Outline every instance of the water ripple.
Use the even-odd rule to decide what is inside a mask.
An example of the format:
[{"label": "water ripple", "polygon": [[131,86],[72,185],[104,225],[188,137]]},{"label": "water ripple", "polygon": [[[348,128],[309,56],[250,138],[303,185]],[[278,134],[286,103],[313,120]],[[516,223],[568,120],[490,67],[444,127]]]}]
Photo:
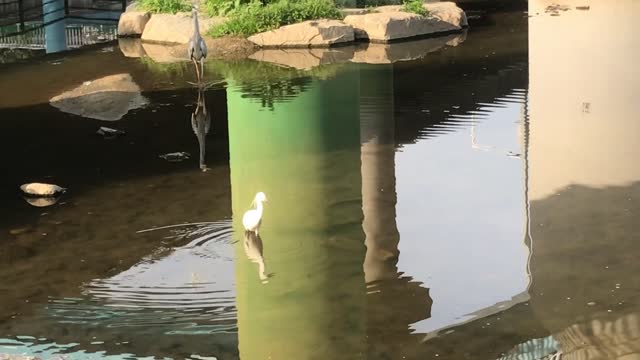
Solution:
[{"label": "water ripple", "polygon": [[156,231],[166,239],[182,242],[184,245],[149,256],[130,268],[109,278],[93,280],[83,286],[83,298],[57,298],[49,300],[48,313],[62,323],[82,324],[109,328],[128,327],[138,328],[144,331],[160,331],[164,333],[205,333],[234,331],[236,324],[235,292],[233,280],[233,253],[231,220],[224,221],[163,227],[149,230]]}]

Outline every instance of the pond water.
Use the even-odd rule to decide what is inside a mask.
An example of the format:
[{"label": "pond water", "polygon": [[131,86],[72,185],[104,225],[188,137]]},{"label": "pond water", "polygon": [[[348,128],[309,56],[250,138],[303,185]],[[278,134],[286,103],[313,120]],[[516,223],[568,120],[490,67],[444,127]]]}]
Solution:
[{"label": "pond water", "polygon": [[[210,88],[200,92],[191,85],[195,75],[191,63],[162,63],[125,56],[117,45],[50,55],[0,68],[0,171],[0,356],[24,355],[47,359],[552,359],[640,359],[639,245],[640,173],[639,117],[634,95],[640,94],[639,53],[631,16],[639,10],[637,1],[592,1],[589,10],[575,9],[585,4],[566,2],[569,10],[546,9],[552,2],[532,1],[527,10],[493,13],[463,34],[442,42],[430,39],[384,47],[342,48],[318,56],[301,51],[278,57],[265,53],[259,57],[279,64],[248,60],[233,62],[209,61],[205,66]],[[268,195],[260,235],[244,234],[241,219],[258,190]],[[59,198],[36,201],[21,196],[19,185],[36,181],[54,183],[69,189]],[[351,59],[298,71],[281,65],[305,59],[339,59],[346,53]],[[95,133],[102,126],[125,131],[125,135],[105,137]],[[161,154],[188,152],[183,161],[167,161]],[[145,46],[151,58],[159,49]]]}]

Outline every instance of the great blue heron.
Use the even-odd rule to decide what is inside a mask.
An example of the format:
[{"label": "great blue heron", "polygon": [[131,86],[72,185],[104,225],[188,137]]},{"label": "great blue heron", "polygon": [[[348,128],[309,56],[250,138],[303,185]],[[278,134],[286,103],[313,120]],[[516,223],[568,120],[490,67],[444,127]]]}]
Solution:
[{"label": "great blue heron", "polygon": [[202,171],[206,171],[205,156],[206,140],[206,136],[210,129],[211,122],[210,113],[207,111],[204,93],[204,88],[198,86],[198,96],[196,110],[192,113],[191,120],[192,128],[198,140],[200,149],[200,167]]},{"label": "great blue heron", "polygon": [[204,75],[204,60],[207,55],[207,48],[206,44],[204,40],[201,36],[199,31],[198,14],[198,9],[197,5],[193,5],[192,14],[194,27],[194,31],[192,36],[188,45],[188,52],[189,58],[193,61],[196,68],[196,72],[198,81],[199,83],[201,79],[200,71],[198,68],[198,62],[200,62],[201,67],[202,71],[202,75]]},{"label": "great blue heron", "polygon": [[242,222],[244,227],[246,231],[250,232],[254,232],[257,236],[261,223],[263,211],[263,202],[267,201],[266,195],[262,192],[258,192],[255,197],[253,202],[257,208],[249,210],[243,215]]}]

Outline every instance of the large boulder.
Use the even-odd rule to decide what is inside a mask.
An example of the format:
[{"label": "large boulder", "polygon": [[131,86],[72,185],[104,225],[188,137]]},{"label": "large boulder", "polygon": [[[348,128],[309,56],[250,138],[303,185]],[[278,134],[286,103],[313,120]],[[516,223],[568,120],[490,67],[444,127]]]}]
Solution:
[{"label": "large boulder", "polygon": [[451,2],[441,2],[437,3],[427,3],[423,5],[428,12],[427,17],[402,11],[402,6],[384,6],[377,8],[375,12],[361,15],[348,15],[343,22],[354,26],[356,38],[361,39],[367,39],[374,42],[387,42],[395,40],[448,32],[458,31],[467,25],[467,19],[464,11]]},{"label": "large boulder", "polygon": [[120,17],[118,25],[118,36],[140,36],[143,32],[147,23],[152,15],[148,12],[138,11],[133,11],[129,12],[124,12]]},{"label": "large boulder", "polygon": [[50,104],[55,107],[64,112],[84,117],[107,121],[114,121],[119,120],[132,109],[140,108],[148,103],[147,99],[141,95],[141,89],[133,80],[130,74],[120,74],[107,76],[85,83],[69,91],[63,93],[50,99]]},{"label": "large boulder", "polygon": [[261,47],[325,47],[337,44],[351,42],[355,39],[353,27],[338,20],[326,20],[312,20],[290,25],[287,25],[275,30],[260,33],[247,38],[252,42]]},{"label": "large boulder", "polygon": [[[170,14],[154,14],[146,25],[142,37],[143,41],[160,43],[177,44],[187,44],[193,34],[193,20],[190,13],[179,13],[174,15]],[[199,17],[199,29],[202,34],[206,33],[212,26],[220,24],[226,20],[220,17],[209,18],[207,17]]]}]

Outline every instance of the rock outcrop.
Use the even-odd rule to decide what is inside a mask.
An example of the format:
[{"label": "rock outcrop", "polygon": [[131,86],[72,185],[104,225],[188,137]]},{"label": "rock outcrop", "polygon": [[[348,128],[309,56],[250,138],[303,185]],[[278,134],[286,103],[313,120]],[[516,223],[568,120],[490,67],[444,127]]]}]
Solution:
[{"label": "rock outcrop", "polygon": [[423,5],[428,12],[427,16],[404,12],[401,6],[384,6],[377,8],[375,12],[359,15],[350,15],[345,18],[344,22],[354,27],[356,38],[361,39],[367,39],[373,42],[387,42],[395,40],[448,32],[459,31],[468,24],[464,11],[451,2],[440,2],[438,3],[427,3]]},{"label": "rock outcrop", "polygon": [[106,76],[83,84],[69,91],[65,92],[50,99],[50,104],[55,107],[64,112],[84,117],[107,121],[114,121],[119,120],[127,113],[131,110],[141,107],[147,104],[148,100],[141,95],[141,89],[133,80],[130,74],[121,74]]},{"label": "rock outcrop", "polygon": [[261,47],[325,47],[338,44],[351,42],[355,40],[354,31],[353,27],[337,20],[313,20],[300,23],[284,26],[274,30],[260,33],[247,38],[252,42]]},{"label": "rock outcrop", "polygon": [[140,36],[143,32],[147,23],[152,15],[148,12],[140,11],[128,11],[121,14],[118,25],[118,36]]},{"label": "rock outcrop", "polygon": [[[154,14],[147,23],[142,34],[142,40],[146,42],[150,42],[174,44],[187,44],[193,33],[193,21],[190,13],[179,13],[174,15],[168,14]],[[218,17],[214,18],[199,17],[199,27],[201,34],[205,34],[212,26],[222,23],[226,19]]]}]

